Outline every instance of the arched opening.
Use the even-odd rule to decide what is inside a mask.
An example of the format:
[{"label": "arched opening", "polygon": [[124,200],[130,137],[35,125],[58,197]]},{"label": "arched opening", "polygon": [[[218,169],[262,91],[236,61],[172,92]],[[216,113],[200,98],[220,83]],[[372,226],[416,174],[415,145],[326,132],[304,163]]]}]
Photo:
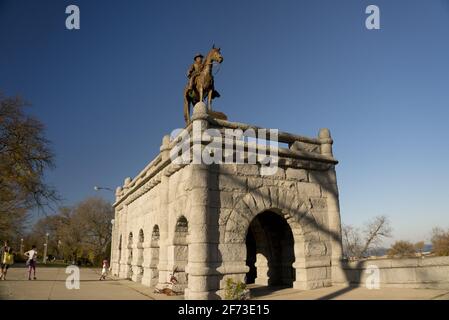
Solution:
[{"label": "arched opening", "polygon": [[175,291],[179,291],[183,290],[187,287],[188,283],[188,276],[186,273],[186,268],[188,261],[188,244],[187,240],[188,232],[188,222],[185,216],[180,216],[176,223],[174,237],[173,241],[174,249],[174,267],[173,274],[176,279]]},{"label": "arched opening", "polygon": [[150,250],[150,265],[149,265],[151,277],[150,275],[150,286],[156,286],[158,282],[159,278],[158,266],[159,260],[159,244],[160,236],[159,225],[154,225],[151,237]]},{"label": "arched opening", "polygon": [[144,233],[142,229],[140,229],[139,232],[139,244],[142,244],[144,241]]},{"label": "arched opening", "polygon": [[294,242],[292,230],[285,219],[281,216],[271,211],[266,211],[257,215],[250,224],[248,230],[246,239],[247,257],[246,261],[247,265],[250,269],[246,276],[246,280],[247,284],[253,283],[268,286],[288,286],[292,287],[295,280],[295,272],[293,265],[295,260],[294,249]]}]

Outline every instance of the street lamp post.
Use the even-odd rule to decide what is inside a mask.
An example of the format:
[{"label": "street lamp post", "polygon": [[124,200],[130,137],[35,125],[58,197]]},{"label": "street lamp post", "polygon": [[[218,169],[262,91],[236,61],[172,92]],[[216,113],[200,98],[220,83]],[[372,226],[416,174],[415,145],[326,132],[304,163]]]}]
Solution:
[{"label": "street lamp post", "polygon": [[24,246],[23,242],[24,244],[24,240],[25,239],[21,238],[20,251],[20,255],[23,256],[24,252]]},{"label": "street lamp post", "polygon": [[48,241],[49,233],[46,233],[46,239],[44,245],[44,252],[43,263],[46,264],[47,262],[47,255],[48,245]]},{"label": "street lamp post", "polygon": [[61,259],[61,255],[60,251],[61,241],[62,240],[58,239],[57,248],[58,259]]},{"label": "street lamp post", "polygon": [[107,190],[113,192],[113,190],[111,188],[105,187],[94,186],[94,190],[96,191],[103,190]]}]

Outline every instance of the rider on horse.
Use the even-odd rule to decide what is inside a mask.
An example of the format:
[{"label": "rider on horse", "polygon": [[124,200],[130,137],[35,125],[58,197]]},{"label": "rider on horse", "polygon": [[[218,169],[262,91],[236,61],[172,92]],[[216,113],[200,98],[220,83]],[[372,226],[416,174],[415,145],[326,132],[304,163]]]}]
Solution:
[{"label": "rider on horse", "polygon": [[223,63],[223,58],[220,52],[220,48],[216,48],[213,46],[206,56],[204,60],[202,55],[200,54],[195,55],[194,62],[189,69],[187,75],[189,79],[188,83],[184,89],[184,116],[186,123],[190,123],[190,106],[193,106],[199,102],[204,102],[205,97],[207,100],[207,107],[209,111],[212,111],[212,99],[220,97],[219,93],[215,90],[214,83],[214,76],[212,70],[215,62],[219,63]]},{"label": "rider on horse", "polygon": [[196,76],[198,76],[202,70],[204,66],[203,61],[203,55],[201,54],[196,54],[194,58],[194,62],[191,66],[188,71],[187,76],[189,79],[188,88],[186,89],[190,92],[193,88],[193,86]]}]

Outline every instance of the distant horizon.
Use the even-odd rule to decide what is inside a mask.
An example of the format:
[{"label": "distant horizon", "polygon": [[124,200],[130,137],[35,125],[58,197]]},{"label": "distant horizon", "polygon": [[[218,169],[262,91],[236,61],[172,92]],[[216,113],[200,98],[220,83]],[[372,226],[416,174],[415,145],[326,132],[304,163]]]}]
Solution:
[{"label": "distant horizon", "polygon": [[[185,74],[196,52],[206,53],[214,43],[221,48],[224,59],[214,83],[222,96],[214,102],[214,108],[227,114],[230,120],[273,128],[305,136],[316,137],[320,128],[329,128],[334,140],[334,156],[340,163],[336,166],[342,222],[359,227],[379,214],[390,217],[394,236],[384,242],[387,247],[397,240],[429,242],[433,227],[449,228],[449,212],[447,203],[449,172],[445,161],[449,156],[448,100],[449,64],[449,4],[443,0],[423,1],[350,0],[339,3],[332,1],[246,1],[235,3],[202,0],[193,2],[136,0],[131,4],[118,1],[76,1],[81,11],[81,30],[65,29],[65,9],[71,1],[46,1],[2,0],[0,4],[0,37],[5,41],[0,55],[0,90],[7,96],[20,95],[33,105],[28,111],[44,123],[56,157],[56,169],[47,173],[46,180],[56,187],[64,199],[63,205],[73,205],[89,196],[100,196],[114,203],[114,192],[93,190],[95,185],[114,189],[128,176],[134,177],[157,155],[163,136],[184,125],[182,109],[182,90],[187,81]],[[365,7],[375,3],[381,10],[381,30],[365,29]]]}]

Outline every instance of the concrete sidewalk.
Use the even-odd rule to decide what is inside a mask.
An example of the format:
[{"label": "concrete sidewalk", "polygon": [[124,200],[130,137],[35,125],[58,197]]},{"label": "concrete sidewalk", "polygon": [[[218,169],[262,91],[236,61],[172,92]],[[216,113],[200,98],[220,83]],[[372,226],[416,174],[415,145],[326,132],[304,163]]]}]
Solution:
[{"label": "concrete sidewalk", "polygon": [[11,268],[8,272],[6,281],[0,281],[0,299],[29,300],[142,300],[183,299],[183,296],[170,297],[163,295],[153,293],[153,289],[147,287],[128,280],[107,278],[105,281],[99,281],[100,273],[100,269],[80,268],[80,290],[74,289],[70,290],[66,288],[66,280],[68,276],[65,272],[65,268],[47,267],[42,267],[38,266],[36,274],[37,280],[27,280],[26,268],[22,267]]},{"label": "concrete sidewalk", "polygon": [[251,295],[254,300],[449,300],[449,290],[419,289],[386,288],[377,290],[371,290],[361,287],[345,287],[336,286],[306,291],[301,291],[290,288],[279,289],[274,291],[263,287],[254,287],[251,291]]},{"label": "concrete sidewalk", "polygon": [[[22,267],[16,267],[9,269],[7,281],[0,281],[0,299],[39,300],[158,300],[176,300],[183,299],[183,296],[168,296],[154,293],[153,289],[128,280],[118,279],[108,279],[104,281],[99,281],[100,269],[80,268],[81,281],[79,290],[68,290],[65,284],[67,276],[65,268],[37,267],[37,280],[27,280],[26,269]],[[372,300],[385,299],[389,300],[416,299],[422,300],[437,299],[449,299],[449,290],[419,289],[392,289],[388,288],[377,290],[369,290],[365,288],[330,287],[308,291],[301,291],[290,288],[271,288],[251,286],[252,299],[295,300],[334,299],[355,300],[363,299]]]}]

